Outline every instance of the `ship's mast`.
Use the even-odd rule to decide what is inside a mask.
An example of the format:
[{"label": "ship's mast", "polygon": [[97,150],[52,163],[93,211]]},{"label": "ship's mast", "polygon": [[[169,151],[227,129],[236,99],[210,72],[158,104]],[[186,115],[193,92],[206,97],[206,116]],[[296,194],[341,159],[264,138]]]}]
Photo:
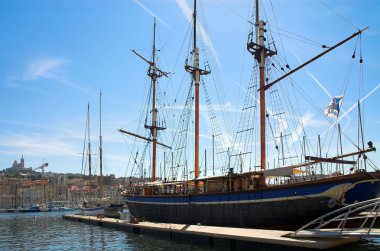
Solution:
[{"label": "ship's mast", "polygon": [[196,40],[196,0],[194,0],[194,8],[193,19],[194,23],[193,25],[194,31],[193,29],[194,41],[194,46],[193,50],[194,54],[194,63],[193,61],[194,72],[193,70],[195,85],[195,149],[194,172],[195,174],[194,179],[197,179],[199,175],[199,83],[200,79],[199,68],[199,48],[197,47]]},{"label": "ship's mast", "polygon": [[92,185],[91,162],[91,150],[90,133],[90,106],[88,102],[87,120],[88,126],[88,153],[89,171],[89,191],[90,197],[91,199],[92,189]]},{"label": "ship's mast", "polygon": [[[261,170],[266,170],[266,104],[265,93],[266,89],[265,80],[266,80],[265,73],[265,65],[266,57],[275,55],[277,53],[269,49],[265,48],[265,31],[266,33],[264,20],[260,20],[259,11],[259,0],[256,0],[255,4],[256,9],[255,16],[256,20],[255,25],[255,42],[253,42],[253,33],[250,34],[250,39],[247,44],[247,48],[250,53],[254,56],[259,65],[259,81],[260,87],[259,92],[260,96],[259,101],[260,99],[260,164]],[[265,187],[265,177],[262,177],[261,185]]]},{"label": "ship's mast", "polygon": [[150,129],[151,133],[151,137],[147,138],[121,129],[119,131],[126,134],[152,142],[152,176],[151,180],[153,183],[156,179],[156,155],[157,144],[171,149],[171,147],[161,143],[157,141],[157,134],[158,130],[163,130],[167,128],[158,125],[157,115],[158,111],[156,107],[156,83],[157,79],[163,76],[167,77],[169,73],[163,71],[158,68],[155,61],[156,49],[155,43],[156,37],[156,18],[154,18],[153,40],[152,51],[152,61],[148,60],[134,50],[131,51],[139,57],[150,65],[147,75],[151,78],[152,94],[152,106],[151,115],[152,113],[151,125],[144,125],[145,129]]},{"label": "ship's mast", "polygon": [[156,169],[156,159],[157,137],[157,119],[156,98],[156,83],[157,75],[155,59],[156,48],[155,46],[156,24],[156,18],[154,18],[153,42],[152,51],[152,62],[150,74],[151,79],[152,83],[152,123],[150,129],[151,129],[152,137],[152,181],[155,181]]},{"label": "ship's mast", "polygon": [[[258,60],[259,65],[260,81],[260,136],[261,154],[260,152],[261,160],[261,169],[264,170],[266,169],[266,124],[265,117],[266,119],[265,88],[264,90],[265,82],[265,49],[264,40],[265,42],[264,33],[264,28],[265,24],[263,20],[259,20],[259,0],[256,0],[256,42],[260,48],[260,54]],[[265,176],[262,180],[262,185],[265,185]]]},{"label": "ship's mast", "polygon": [[[194,142],[195,140],[194,157],[194,179],[196,180],[199,176],[199,91],[200,75],[206,75],[210,73],[209,71],[203,70],[199,68],[199,49],[197,46],[196,39],[197,21],[196,16],[197,12],[196,9],[197,5],[196,0],[194,0],[193,24],[193,66],[185,65],[185,70],[192,74],[193,74],[194,81],[195,85],[195,135]],[[197,191],[198,185],[196,181],[195,185]]]},{"label": "ship's mast", "polygon": [[[365,31],[368,27],[358,31],[349,37],[326,50],[308,61],[285,74],[279,78],[265,85],[266,78],[265,73],[265,65],[266,57],[270,57],[278,53],[269,49],[265,47],[265,31],[266,33],[264,20],[260,20],[259,11],[259,0],[255,1],[256,14],[255,16],[256,20],[255,25],[256,40],[257,41],[253,42],[253,35],[254,34],[250,33],[250,41],[248,41],[247,46],[248,51],[254,56],[259,65],[259,71],[260,87],[259,91],[260,95],[260,147],[260,165],[262,170],[266,170],[266,116],[265,91],[278,82],[283,79],[297,71],[336,48]],[[263,175],[261,185],[265,187],[265,178]]]},{"label": "ship's mast", "polygon": [[99,136],[99,152],[100,160],[99,158],[100,164],[100,177],[99,182],[100,186],[99,193],[99,198],[103,198],[103,157],[102,152],[103,154],[102,143],[102,113],[101,109],[102,105],[102,94],[100,90],[100,105],[99,109],[100,115]]}]

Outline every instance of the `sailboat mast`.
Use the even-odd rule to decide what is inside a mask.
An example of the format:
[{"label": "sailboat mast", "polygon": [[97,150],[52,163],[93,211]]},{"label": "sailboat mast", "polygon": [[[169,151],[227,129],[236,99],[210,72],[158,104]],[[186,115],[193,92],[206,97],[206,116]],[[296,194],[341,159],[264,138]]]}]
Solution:
[{"label": "sailboat mast", "polygon": [[89,171],[89,190],[90,196],[91,198],[92,189],[92,185],[91,162],[91,150],[90,133],[90,106],[88,102],[87,120],[88,126],[88,153]]},{"label": "sailboat mast", "polygon": [[[256,0],[256,42],[260,48],[260,54],[257,59],[259,64],[260,84],[260,139],[261,151],[260,155],[261,163],[261,169],[264,170],[266,169],[266,123],[265,118],[266,120],[266,114],[265,85],[265,58],[266,58],[264,41],[265,42],[264,31],[265,22],[259,19],[259,0]],[[262,179],[262,185],[265,185],[265,178]]]},{"label": "sailboat mast", "polygon": [[99,158],[100,164],[100,177],[99,182],[100,186],[99,191],[99,198],[103,198],[103,160],[102,137],[102,113],[101,109],[102,105],[102,93],[100,89],[100,104],[99,109],[100,115],[99,132],[99,152],[100,160]]},{"label": "sailboat mast", "polygon": [[197,48],[196,41],[196,0],[194,0],[194,10],[193,17],[194,25],[193,23],[194,29],[194,47],[193,51],[194,59],[193,65],[194,69],[193,76],[194,74],[195,88],[195,153],[194,168],[194,172],[195,174],[194,179],[197,179],[199,175],[199,84],[200,80],[199,65],[199,49]]},{"label": "sailboat mast", "polygon": [[155,59],[156,49],[155,45],[156,27],[156,19],[154,16],[154,26],[153,37],[152,58],[152,72],[151,76],[152,84],[152,127],[151,125],[152,138],[152,182],[154,182],[156,178],[156,159],[157,137],[157,119],[156,98],[156,82],[157,76]]}]

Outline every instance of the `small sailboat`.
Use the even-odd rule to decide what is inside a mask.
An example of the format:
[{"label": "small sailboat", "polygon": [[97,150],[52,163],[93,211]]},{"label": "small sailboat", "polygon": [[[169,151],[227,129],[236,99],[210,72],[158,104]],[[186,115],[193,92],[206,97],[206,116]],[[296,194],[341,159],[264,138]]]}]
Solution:
[{"label": "small sailboat", "polygon": [[115,203],[111,200],[113,199],[105,198],[104,198],[103,177],[103,147],[102,126],[102,94],[100,91],[99,108],[100,120],[99,129],[99,163],[100,167],[99,188],[99,198],[101,198],[107,202],[104,206],[103,216],[105,217],[114,218],[120,218],[120,214],[121,214],[124,208],[124,205],[119,203]]},{"label": "small sailboat", "polygon": [[[113,203],[111,199],[104,197],[103,178],[103,148],[102,125],[102,93],[100,92],[99,101],[100,99],[99,112],[100,116],[99,131],[99,164],[100,168],[99,183],[99,189],[98,198],[91,198],[87,201],[86,199],[82,208],[81,206],[81,214],[84,215],[100,216],[115,218],[119,218],[121,213],[123,209],[123,204],[117,204]],[[91,146],[90,141],[89,108],[88,104],[88,116],[87,121],[88,131],[88,152],[89,178],[89,185],[90,189],[89,194],[91,195],[92,184],[91,169]]]},{"label": "small sailboat", "polygon": [[90,106],[88,103],[87,110],[87,120],[86,127],[87,135],[87,149],[88,165],[89,175],[88,190],[89,198],[88,200],[84,199],[83,204],[80,208],[80,213],[81,215],[92,216],[98,216],[103,214],[104,212],[104,201],[100,199],[96,198],[91,198],[92,194],[92,188],[93,190],[92,183],[92,167],[91,150],[90,129]]},{"label": "small sailboat", "polygon": [[[286,164],[285,149],[283,142],[287,136],[282,129],[277,136],[268,120],[283,113],[269,112],[266,103],[266,95],[277,92],[275,86],[295,72],[350,40],[362,34],[366,29],[360,30],[333,46],[325,47],[323,52],[292,70],[288,65],[281,70],[282,76],[276,78],[278,74],[269,74],[269,68],[276,70],[275,61],[270,60],[278,54],[276,50],[267,38],[266,24],[259,16],[259,0],[256,0],[255,19],[252,23],[252,32],[248,35],[247,49],[255,60],[252,80],[257,80],[257,85],[250,86],[252,92],[247,94],[254,96],[258,93],[259,97],[249,106],[244,107],[243,112],[257,107],[258,126],[257,163],[244,162],[245,156],[254,152],[240,152],[240,142],[232,155],[228,150],[228,158],[224,165],[223,174],[200,177],[199,134],[200,127],[199,116],[199,88],[201,84],[201,76],[211,74],[210,70],[201,69],[199,51],[196,37],[197,27],[197,4],[194,0],[193,25],[193,47],[191,53],[193,64],[189,65],[186,60],[185,70],[190,73],[192,78],[190,90],[195,92],[185,102],[194,102],[194,143],[193,178],[178,179],[178,175],[169,180],[156,177],[156,148],[158,144],[173,151],[180,150],[157,141],[157,132],[166,128],[157,125],[157,110],[155,105],[156,93],[156,80],[160,77],[168,75],[155,66],[155,44],[153,44],[152,60],[145,59],[135,51],[132,51],[149,64],[148,75],[151,79],[152,120],[150,125],[145,124],[145,128],[150,129],[150,137],[145,137],[120,129],[120,132],[145,140],[152,144],[151,177],[149,183],[143,178],[130,179],[129,185],[123,193],[124,198],[132,216],[139,220],[158,222],[238,227],[273,228],[295,228],[326,213],[349,204],[380,197],[380,173],[375,166],[371,171],[365,164],[368,158],[368,154],[376,150],[371,140],[365,148],[364,140],[359,144],[354,144],[355,150],[345,153],[341,151],[333,156],[322,156],[321,150],[316,156],[306,154],[304,149],[300,163]],[[273,144],[279,157],[278,165],[269,170],[268,150],[269,146],[267,135],[273,133]],[[338,116],[341,98],[336,97],[326,110],[326,116]],[[256,131],[253,120],[247,120],[248,128],[241,129],[238,133]],[[172,169],[187,166],[181,165],[172,158]],[[241,137],[247,144],[256,145],[247,138]],[[339,135],[343,132],[334,121],[331,126],[338,127]],[[277,119],[277,124],[283,123],[283,119]],[[243,170],[243,165],[249,166],[248,170]],[[192,105],[188,105],[188,111],[192,111]],[[331,168],[332,164],[336,165],[335,171]],[[232,156],[236,161],[231,164]],[[359,169],[359,162],[364,164]],[[347,160],[348,156],[353,160]],[[181,122],[186,120],[181,118]]]}]

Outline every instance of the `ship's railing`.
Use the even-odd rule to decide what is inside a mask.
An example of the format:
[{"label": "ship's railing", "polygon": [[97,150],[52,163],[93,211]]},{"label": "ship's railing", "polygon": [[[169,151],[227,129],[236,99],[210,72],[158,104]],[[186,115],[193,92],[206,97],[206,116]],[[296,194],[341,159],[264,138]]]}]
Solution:
[{"label": "ship's railing", "polygon": [[341,237],[380,237],[380,229],[376,228],[376,221],[380,211],[380,198],[373,199],[356,203],[337,209],[318,218],[305,225],[290,235],[292,237],[330,237],[334,238]]}]

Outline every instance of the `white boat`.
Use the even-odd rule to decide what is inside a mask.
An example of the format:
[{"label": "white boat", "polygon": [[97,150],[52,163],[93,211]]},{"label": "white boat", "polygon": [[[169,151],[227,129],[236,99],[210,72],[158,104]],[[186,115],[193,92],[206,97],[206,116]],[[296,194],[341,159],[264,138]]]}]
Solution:
[{"label": "white boat", "polygon": [[101,206],[97,207],[80,207],[80,214],[86,216],[96,216],[103,215],[104,211],[104,206]]}]

